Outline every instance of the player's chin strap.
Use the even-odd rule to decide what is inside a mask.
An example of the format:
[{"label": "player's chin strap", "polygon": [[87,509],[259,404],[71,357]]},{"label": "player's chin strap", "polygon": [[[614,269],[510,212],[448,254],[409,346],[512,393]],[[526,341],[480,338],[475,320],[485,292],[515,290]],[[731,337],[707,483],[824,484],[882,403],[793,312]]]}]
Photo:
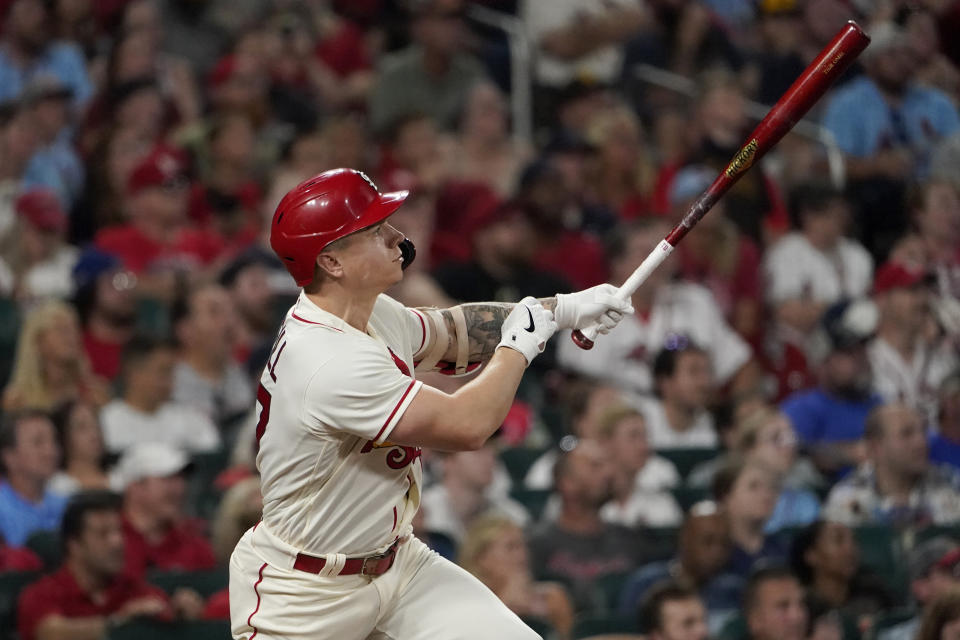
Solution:
[{"label": "player's chin strap", "polygon": [[438,372],[445,375],[458,376],[469,374],[479,367],[481,363],[472,363],[468,362],[469,352],[469,338],[464,314],[461,306],[455,306],[448,309],[453,319],[457,349],[457,359],[455,364],[440,360],[450,345],[450,337],[448,327],[441,311],[437,309],[422,309],[418,310],[430,319],[431,332],[435,332],[435,336],[430,336],[426,343],[432,345],[427,352],[414,354],[415,366],[415,371],[419,373]]},{"label": "player's chin strap", "polygon": [[416,258],[416,251],[414,243],[410,239],[405,237],[399,244],[399,248],[402,254],[402,261],[401,268],[404,270],[408,268]]}]

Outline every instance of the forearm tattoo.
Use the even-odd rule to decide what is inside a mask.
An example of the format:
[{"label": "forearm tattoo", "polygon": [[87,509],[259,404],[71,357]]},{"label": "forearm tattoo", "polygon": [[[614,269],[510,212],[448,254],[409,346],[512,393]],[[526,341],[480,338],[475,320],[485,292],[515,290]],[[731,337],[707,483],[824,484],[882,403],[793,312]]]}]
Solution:
[{"label": "forearm tattoo", "polygon": [[[485,362],[491,358],[501,338],[501,325],[514,307],[514,303],[481,302],[479,303],[466,303],[459,305],[464,313],[469,339],[468,358],[469,362]],[[447,353],[455,355],[457,350],[455,325],[451,311],[443,310],[442,315],[446,324],[449,343]],[[553,311],[557,300],[553,297],[540,299],[540,303],[548,310]]]}]

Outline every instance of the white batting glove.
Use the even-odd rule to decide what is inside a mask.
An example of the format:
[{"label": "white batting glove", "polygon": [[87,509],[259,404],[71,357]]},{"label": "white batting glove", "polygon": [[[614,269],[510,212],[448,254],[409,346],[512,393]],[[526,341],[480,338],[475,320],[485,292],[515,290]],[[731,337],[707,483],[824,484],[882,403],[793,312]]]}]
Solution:
[{"label": "white batting glove", "polygon": [[624,300],[615,295],[618,288],[610,284],[602,284],[581,291],[569,294],[557,294],[555,297],[557,301],[554,314],[558,327],[565,329],[584,329],[596,323],[600,334],[606,334],[616,326],[625,315],[635,312],[628,298]]},{"label": "white batting glove", "polygon": [[552,313],[544,308],[535,298],[527,296],[518,303],[504,321],[501,327],[501,340],[497,347],[505,347],[513,349],[523,354],[529,365],[537,355],[543,351],[547,342],[557,329],[557,324]]}]

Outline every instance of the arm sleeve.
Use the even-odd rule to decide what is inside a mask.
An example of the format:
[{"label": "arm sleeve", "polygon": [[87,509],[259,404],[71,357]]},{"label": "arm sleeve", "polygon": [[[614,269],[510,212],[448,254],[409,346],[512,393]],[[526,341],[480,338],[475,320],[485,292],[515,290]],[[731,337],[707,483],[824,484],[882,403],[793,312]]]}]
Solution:
[{"label": "arm sleeve", "polygon": [[423,384],[402,373],[387,353],[378,348],[376,343],[357,341],[351,361],[328,361],[316,371],[307,385],[303,405],[305,423],[318,430],[329,428],[347,432],[362,438],[374,440],[377,445],[385,441]]}]

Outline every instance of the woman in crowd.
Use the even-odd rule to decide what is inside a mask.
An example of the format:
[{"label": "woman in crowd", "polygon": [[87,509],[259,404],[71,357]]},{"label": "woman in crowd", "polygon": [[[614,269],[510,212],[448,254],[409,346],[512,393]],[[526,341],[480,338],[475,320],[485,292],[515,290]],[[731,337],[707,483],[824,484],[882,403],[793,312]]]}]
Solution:
[{"label": "woman in crowd", "polygon": [[459,551],[459,564],[489,587],[511,610],[523,619],[545,622],[556,631],[561,640],[569,638],[573,623],[573,605],[565,589],[556,582],[535,582],[532,575],[526,543],[522,529],[508,519],[500,516],[487,516],[476,519],[469,529]]},{"label": "woman in crowd", "polygon": [[54,411],[51,417],[56,429],[62,455],[60,471],[52,477],[47,487],[52,491],[67,496],[82,490],[105,489],[111,488],[117,490],[121,489],[106,471],[106,452],[97,412],[90,404],[80,401],[68,401]]}]

